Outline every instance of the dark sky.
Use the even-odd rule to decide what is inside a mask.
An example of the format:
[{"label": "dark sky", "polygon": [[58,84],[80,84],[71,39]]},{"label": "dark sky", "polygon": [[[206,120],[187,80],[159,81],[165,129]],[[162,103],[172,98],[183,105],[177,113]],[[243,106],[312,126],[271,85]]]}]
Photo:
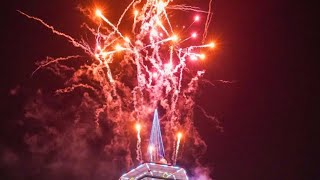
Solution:
[{"label": "dark sky", "polygon": [[[315,54],[319,46],[316,38],[313,19],[316,15],[314,6],[308,2],[280,1],[272,0],[266,1],[244,0],[216,0],[214,4],[214,18],[209,32],[218,42],[218,47],[212,59],[208,60],[206,77],[212,81],[219,80],[233,80],[233,84],[216,83],[215,87],[203,85],[197,103],[219,118],[224,128],[224,132],[216,131],[206,120],[198,121],[197,125],[201,135],[208,144],[208,151],[204,161],[213,169],[211,176],[218,180],[246,179],[247,180],[320,179],[319,167],[315,168],[320,160],[315,156],[319,151],[315,145],[319,142],[316,132],[315,115],[317,110],[315,105],[319,83],[316,74],[316,59]],[[24,147],[23,138],[24,129],[20,121],[23,117],[23,108],[29,96],[34,95],[34,91],[39,88],[50,90],[55,85],[40,77],[29,78],[35,67],[34,62],[42,59],[48,55],[56,56],[78,53],[75,49],[62,39],[55,36],[39,24],[27,19],[15,11],[18,9],[41,18],[58,28],[73,35],[79,35],[78,28],[84,18],[75,8],[76,2],[60,0],[50,1],[31,0],[18,2],[12,1],[6,6],[2,5],[1,30],[2,71],[1,96],[1,108],[0,153],[5,153],[6,149],[17,150]],[[0,163],[0,171],[6,174],[5,179],[12,179],[14,173],[19,173],[19,169],[10,168],[4,163]],[[194,2],[204,7],[208,3],[199,0]],[[197,113],[197,118],[204,118],[201,113]],[[16,95],[12,95],[13,90],[20,92]],[[22,157],[24,152],[19,152]]]}]

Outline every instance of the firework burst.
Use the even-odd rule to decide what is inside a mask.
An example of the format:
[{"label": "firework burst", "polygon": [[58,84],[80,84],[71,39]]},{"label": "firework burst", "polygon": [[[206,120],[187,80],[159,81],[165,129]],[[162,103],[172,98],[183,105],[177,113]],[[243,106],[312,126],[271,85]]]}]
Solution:
[{"label": "firework burst", "polygon": [[[88,56],[87,61],[77,69],[73,68],[73,74],[66,82],[66,87],[56,90],[57,94],[70,93],[79,88],[85,89],[98,99],[99,104],[95,109],[95,120],[97,132],[100,127],[99,116],[104,115],[113,128],[113,138],[106,146],[106,151],[113,149],[123,150],[128,152],[125,158],[128,166],[133,162],[129,143],[131,138],[132,130],[127,126],[136,123],[137,137],[137,144],[136,159],[141,162],[148,154],[149,149],[143,147],[140,134],[141,126],[151,126],[150,117],[155,109],[160,108],[162,117],[161,123],[164,128],[164,142],[166,146],[166,151],[172,152],[174,164],[176,163],[182,135],[179,131],[176,144],[174,138],[179,130],[186,132],[185,139],[192,139],[196,146],[205,146],[193,124],[193,110],[195,106],[194,97],[197,92],[199,79],[205,73],[204,68],[193,70],[192,61],[203,61],[206,57],[205,52],[214,50],[215,43],[211,41],[206,41],[209,24],[212,17],[211,6],[212,0],[209,4],[210,8],[208,12],[192,6],[172,4],[172,1],[150,0],[133,0],[125,9],[115,24],[108,18],[111,14],[100,9],[91,10],[89,16],[95,18],[96,27],[85,26],[92,34],[95,40],[95,44],[91,44],[82,39],[78,40],[70,35],[59,31],[39,18],[31,16],[23,12],[19,12],[29,18],[38,21],[57,35],[67,39],[74,46],[83,50]],[[168,13],[174,11],[193,12],[189,27],[176,28],[171,21]],[[64,61],[77,60],[81,56],[67,56],[69,57],[49,58],[39,63],[37,68],[33,73]],[[118,29],[126,16],[132,18],[132,26],[125,31]],[[206,27],[200,32],[191,31],[192,27],[201,24]],[[60,71],[64,69],[65,65],[55,66]],[[203,39],[197,40],[201,33]],[[142,154],[141,146],[146,153]]]}]

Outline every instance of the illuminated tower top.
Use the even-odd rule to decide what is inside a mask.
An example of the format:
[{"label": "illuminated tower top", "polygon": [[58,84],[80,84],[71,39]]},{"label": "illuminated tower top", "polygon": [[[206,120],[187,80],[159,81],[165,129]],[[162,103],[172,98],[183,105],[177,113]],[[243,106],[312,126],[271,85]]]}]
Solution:
[{"label": "illuminated tower top", "polygon": [[159,119],[157,110],[155,110],[153,120],[151,133],[149,143],[148,149],[150,157],[150,162],[159,162],[164,160],[165,156],[164,148],[162,138],[161,132]]},{"label": "illuminated tower top", "polygon": [[[148,152],[149,156],[151,162],[141,164],[127,173],[123,174],[120,178],[120,180],[158,180],[162,179],[173,180],[187,180],[189,179],[185,170],[182,168],[168,164],[165,159],[164,147],[162,139],[159,119],[157,110],[155,110],[153,120],[151,133],[149,143],[149,147]],[[181,135],[180,136],[181,139]]]}]

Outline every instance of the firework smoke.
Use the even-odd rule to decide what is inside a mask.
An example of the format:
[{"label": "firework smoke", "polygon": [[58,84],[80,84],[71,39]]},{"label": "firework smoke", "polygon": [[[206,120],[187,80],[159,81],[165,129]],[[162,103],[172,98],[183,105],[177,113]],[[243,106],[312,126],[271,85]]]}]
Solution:
[{"label": "firework smoke", "polygon": [[[94,124],[94,131],[99,138],[107,125],[111,130],[111,139],[105,141],[104,149],[114,161],[122,161],[125,167],[130,167],[134,163],[130,149],[132,141],[132,128],[127,127],[139,122],[137,129],[136,159],[140,162],[148,155],[148,148],[141,140],[141,123],[149,127],[151,126],[151,115],[155,109],[160,108],[164,130],[164,143],[167,151],[174,153],[173,164],[177,161],[181,137],[179,137],[175,146],[174,136],[180,128],[187,133],[185,139],[190,139],[191,146],[205,149],[205,145],[194,126],[193,119],[193,110],[195,106],[194,98],[198,88],[198,82],[205,72],[203,69],[196,69],[192,67],[191,61],[200,61],[205,59],[205,52],[215,47],[214,42],[192,45],[192,44],[206,41],[210,21],[212,17],[211,7],[208,12],[196,7],[172,4],[172,1],[150,0],[143,1],[133,0],[125,9],[116,24],[107,18],[112,14],[99,9],[84,11],[92,13],[86,14],[94,20],[92,27],[86,23],[84,27],[90,32],[95,43],[91,44],[83,39],[79,40],[65,33],[59,31],[41,19],[19,11],[23,15],[40,23],[49,29],[55,34],[66,39],[77,48],[81,48],[88,56],[85,62],[78,60],[84,56],[73,56],[53,58],[49,58],[38,63],[38,68],[34,71],[33,75],[41,69],[49,69],[57,75],[61,75],[63,71],[71,71],[72,75],[65,80],[65,87],[56,90],[56,95],[71,94],[76,91],[85,92],[80,104],[94,115],[94,120],[88,124]],[[189,11],[197,13],[189,27],[183,30],[173,26],[169,14],[173,11]],[[188,30],[201,22],[201,15],[207,16],[203,32],[194,32]],[[125,16],[132,17],[132,26],[124,31],[120,27]],[[81,63],[80,67],[66,66],[65,61],[77,61]],[[79,124],[83,118],[79,110],[75,116],[74,125]],[[31,146],[36,142],[28,135],[27,140]],[[202,40],[197,40],[198,34],[203,34]],[[54,130],[52,134],[58,134]]]}]

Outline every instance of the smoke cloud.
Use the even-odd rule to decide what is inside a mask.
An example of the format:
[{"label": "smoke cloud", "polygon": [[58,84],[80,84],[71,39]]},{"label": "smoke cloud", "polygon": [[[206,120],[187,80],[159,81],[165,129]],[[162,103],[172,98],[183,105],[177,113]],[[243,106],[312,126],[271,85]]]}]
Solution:
[{"label": "smoke cloud", "polygon": [[[185,134],[181,149],[182,158],[178,161],[187,167],[195,168],[191,173],[196,180],[209,179],[209,169],[200,167],[199,160],[206,152],[206,146],[194,124],[194,116],[195,100],[199,87],[199,81],[206,71],[191,68],[187,68],[187,61],[190,57],[201,56],[196,49],[209,47],[209,45],[201,45],[184,47],[170,43],[174,39],[170,36],[172,27],[164,7],[169,6],[169,2],[156,7],[157,0],[149,0],[144,4],[138,1],[129,5],[124,12],[133,7],[141,7],[142,12],[135,16],[131,41],[127,40],[121,33],[118,27],[122,22],[123,16],[119,19],[117,25],[113,25],[107,18],[100,14],[100,20],[83,25],[87,33],[91,34],[94,45],[90,44],[82,38],[78,39],[59,31],[39,18],[31,16],[19,11],[23,15],[40,23],[52,31],[55,35],[64,38],[74,46],[83,50],[84,55],[75,55],[66,57],[48,58],[37,63],[38,67],[32,76],[40,75],[39,69],[48,70],[42,76],[46,73],[52,73],[63,80],[63,84],[52,92],[45,92],[40,89],[29,100],[25,105],[24,124],[25,132],[23,136],[24,149],[16,153],[5,151],[2,157],[2,164],[16,168],[23,169],[21,174],[16,176],[45,179],[118,179],[120,175],[137,165],[135,150],[137,141],[134,126],[137,121],[143,125],[141,146],[142,152],[146,152],[153,111],[159,109],[163,129],[164,141],[168,160],[172,160],[171,154],[175,152],[175,137],[177,132],[181,130]],[[170,7],[176,10],[201,12],[198,8],[189,6],[179,5]],[[150,36],[156,27],[169,37],[163,38],[159,35]],[[169,23],[169,27],[165,27],[156,18],[161,18]],[[88,12],[87,16],[92,17],[92,12],[80,9],[84,12]],[[16,90],[10,94],[16,94]]]}]

